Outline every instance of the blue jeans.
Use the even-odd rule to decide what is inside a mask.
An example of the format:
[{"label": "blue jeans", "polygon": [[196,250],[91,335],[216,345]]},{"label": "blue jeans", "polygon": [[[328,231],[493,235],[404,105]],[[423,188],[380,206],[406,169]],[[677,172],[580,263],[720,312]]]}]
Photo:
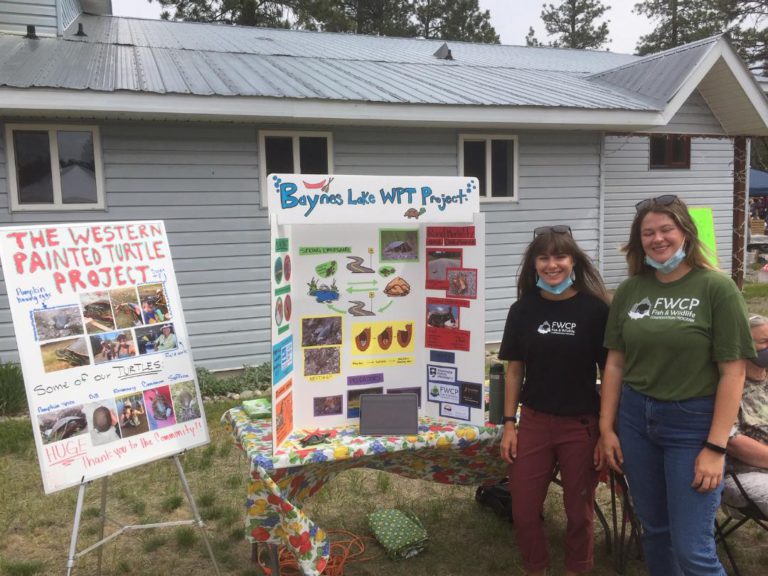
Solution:
[{"label": "blue jeans", "polygon": [[678,402],[660,401],[639,393],[625,384],[620,401],[618,431],[624,458],[624,469],[636,513],[643,527],[642,541],[646,564],[651,576],[726,576],[717,556],[713,533],[715,514],[720,501],[722,485],[710,492],[700,493],[690,486],[693,482],[695,461],[709,432],[714,412],[714,396],[695,398]]}]

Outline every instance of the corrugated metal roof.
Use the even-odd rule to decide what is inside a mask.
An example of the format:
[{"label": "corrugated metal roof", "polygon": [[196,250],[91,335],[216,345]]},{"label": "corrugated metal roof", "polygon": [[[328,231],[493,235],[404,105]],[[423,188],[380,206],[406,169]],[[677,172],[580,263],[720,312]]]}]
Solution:
[{"label": "corrugated metal roof", "polygon": [[[606,52],[448,42],[454,60],[441,60],[432,56],[444,41],[379,37],[148,20],[82,14],[62,37],[34,41],[11,35],[0,35],[0,86],[19,88],[54,88],[101,91],[128,91],[145,93],[267,97],[384,103],[552,107],[604,110],[658,110],[658,106],[641,84],[635,93],[613,87],[613,77],[601,76],[601,81],[590,80],[590,75],[619,67],[616,73],[632,79],[641,75],[631,65],[637,57]],[[72,36],[81,22],[87,35],[83,38]]]},{"label": "corrugated metal roof", "polygon": [[715,36],[645,57],[617,68],[592,75],[592,79],[599,80],[632,92],[636,94],[654,99],[661,103],[666,103],[676,94],[690,73],[696,66],[717,43],[722,36]]}]

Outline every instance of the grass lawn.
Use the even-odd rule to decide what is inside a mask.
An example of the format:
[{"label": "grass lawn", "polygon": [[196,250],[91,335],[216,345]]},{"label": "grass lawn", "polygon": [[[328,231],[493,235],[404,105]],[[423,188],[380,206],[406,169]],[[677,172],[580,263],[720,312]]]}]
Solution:
[{"label": "grass lawn", "polygon": [[[349,576],[506,576],[523,574],[510,525],[474,502],[474,487],[447,486],[374,471],[354,470],[339,475],[305,504],[308,515],[330,532],[345,530],[363,536],[368,534],[366,515],[378,506],[395,506],[414,511],[423,522],[431,539],[426,551],[410,560],[391,562],[374,542],[367,542],[368,561],[348,565],[343,573]],[[0,576],[64,575],[77,493],[73,488],[44,497],[29,419],[0,420]],[[224,575],[244,576],[262,574],[250,562],[250,548],[243,538],[242,520],[248,464],[218,421],[222,413],[235,403],[215,402],[205,405],[212,444],[190,451],[181,458]],[[207,576],[214,573],[197,530],[188,526],[141,531],[121,536],[104,546],[103,576]],[[108,516],[124,523],[151,523],[191,517],[172,462],[163,460],[114,475],[109,482]],[[764,576],[768,562],[768,533],[751,527],[742,529],[730,538],[744,576]],[[551,545],[553,574],[562,574],[562,544],[565,527],[561,488],[552,485],[544,512]],[[100,482],[90,485],[83,513],[79,550],[98,539]],[[607,555],[602,529],[596,524],[595,576],[613,576],[613,558]],[[747,287],[745,294],[751,312],[768,313],[768,287]],[[96,552],[78,561],[75,575],[96,574]],[[642,562],[632,558],[625,573],[629,576],[646,575]],[[607,515],[609,494],[606,487],[599,488],[598,499]]]}]

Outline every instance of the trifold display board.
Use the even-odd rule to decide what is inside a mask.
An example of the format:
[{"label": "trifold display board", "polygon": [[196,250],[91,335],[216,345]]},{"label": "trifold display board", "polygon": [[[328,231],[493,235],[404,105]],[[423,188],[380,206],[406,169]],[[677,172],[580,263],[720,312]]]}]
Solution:
[{"label": "trifold display board", "polygon": [[164,225],[162,221],[15,226],[0,229],[0,257],[15,330],[44,487],[46,494],[207,443],[209,438]]},{"label": "trifold display board", "polygon": [[272,259],[273,437],[277,448],[293,430],[334,427],[358,420],[360,394],[416,392],[422,414],[480,424],[484,423],[484,220],[479,211],[478,180],[464,177],[361,176],[273,174],[268,177]]}]

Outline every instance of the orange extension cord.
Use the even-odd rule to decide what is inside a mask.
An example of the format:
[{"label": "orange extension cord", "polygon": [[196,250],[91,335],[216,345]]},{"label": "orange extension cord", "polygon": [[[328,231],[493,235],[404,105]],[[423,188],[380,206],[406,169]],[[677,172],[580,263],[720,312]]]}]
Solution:
[{"label": "orange extension cord", "polygon": [[[322,573],[326,576],[343,576],[345,564],[360,563],[375,559],[379,555],[371,555],[365,556],[365,540],[374,541],[373,537],[362,537],[343,530],[332,530],[327,534],[331,540],[329,561]],[[283,546],[279,547],[278,559],[280,571],[280,576],[301,576],[301,571],[292,553]],[[259,566],[267,576],[271,576],[272,571],[262,559],[262,551],[266,548],[260,545],[257,560]]]}]

